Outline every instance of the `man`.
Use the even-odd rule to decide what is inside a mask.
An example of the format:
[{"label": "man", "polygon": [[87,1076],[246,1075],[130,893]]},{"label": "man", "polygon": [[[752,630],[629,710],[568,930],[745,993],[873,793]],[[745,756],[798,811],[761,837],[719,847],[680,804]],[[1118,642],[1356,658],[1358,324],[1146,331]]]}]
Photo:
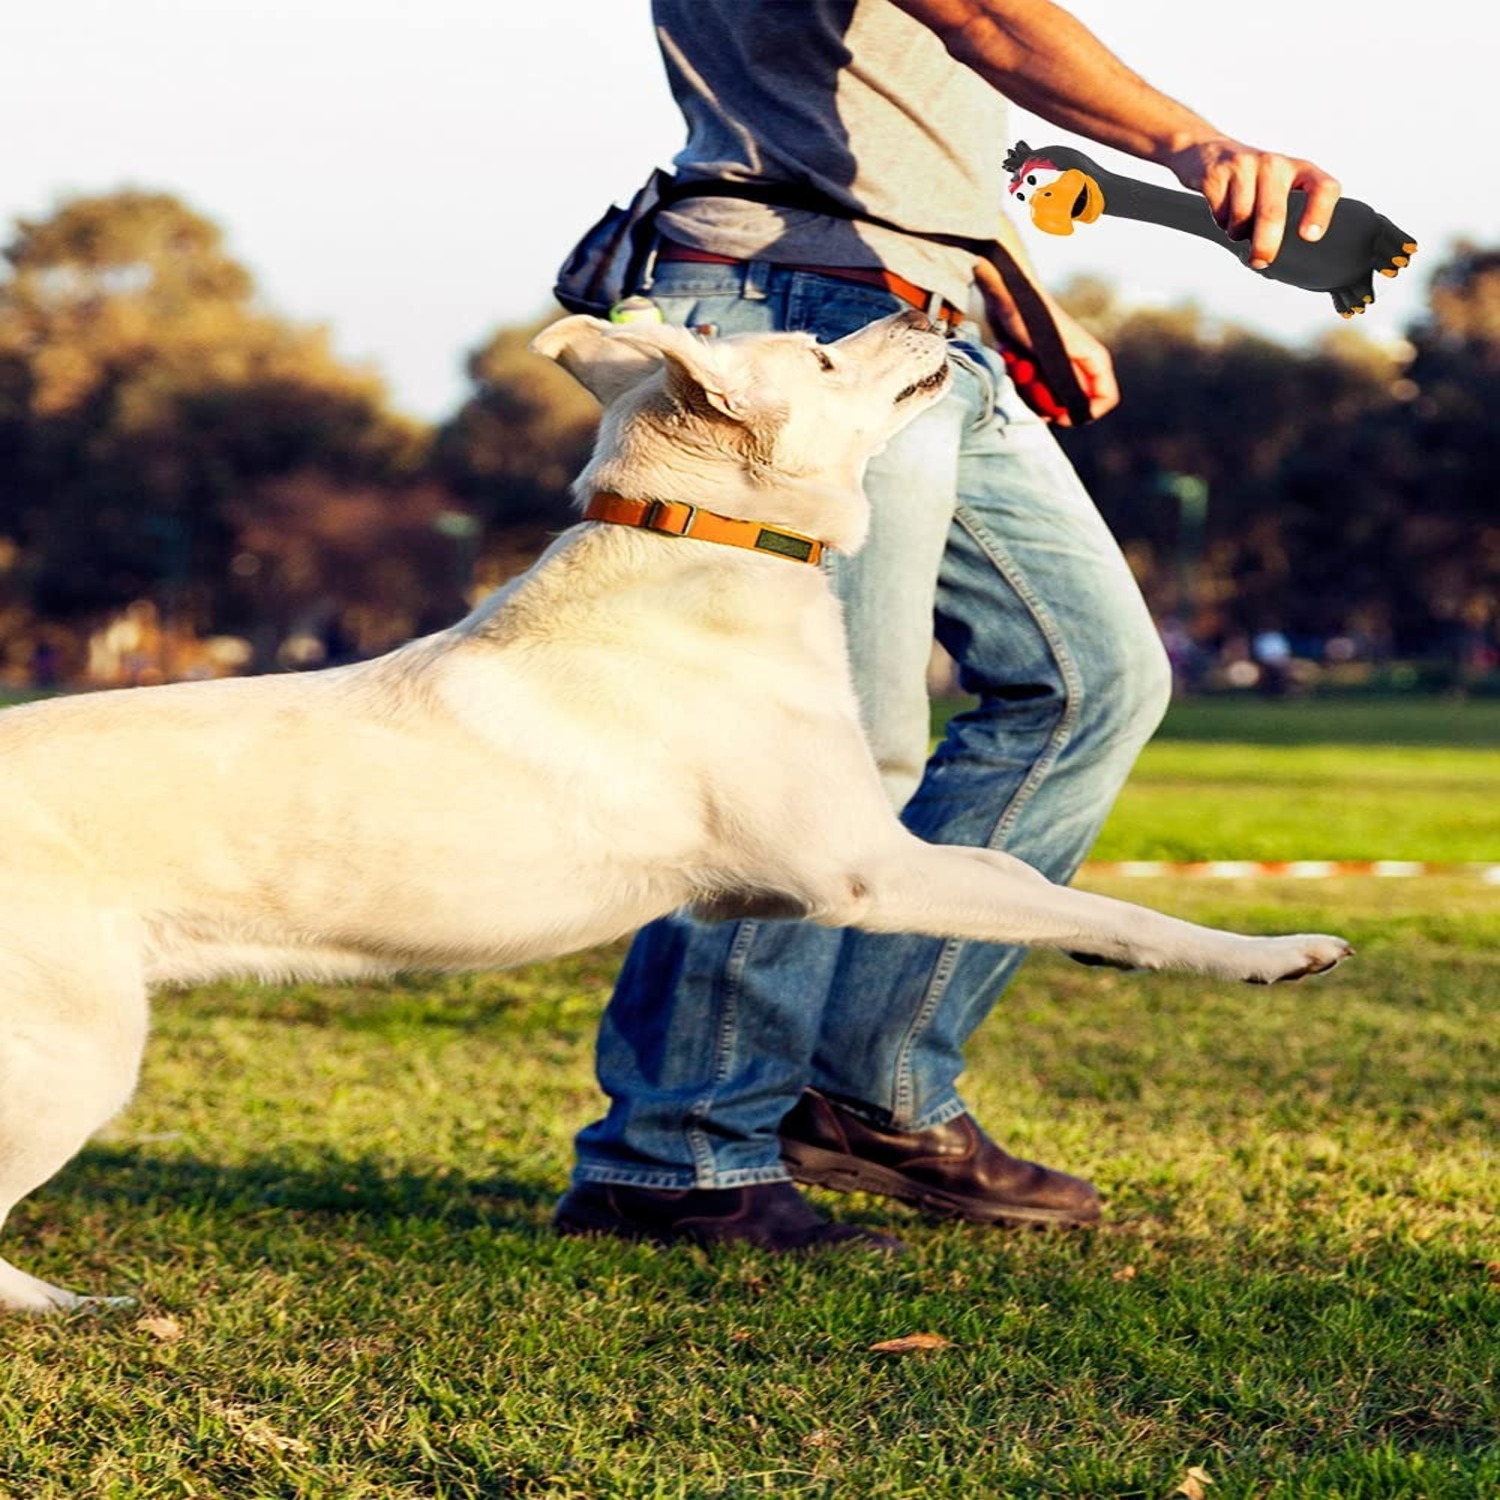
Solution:
[{"label": "man", "polygon": [[[1058,881],[1072,877],[1167,702],[1170,676],[1156,632],[1116,545],[1045,425],[1019,398],[1002,362],[964,317],[974,281],[973,256],[922,233],[989,239],[1002,232],[1008,98],[1064,128],[1171,168],[1263,266],[1277,254],[1293,186],[1309,193],[1298,233],[1315,239],[1331,216],[1339,185],[1310,163],[1242,146],[1137,77],[1070,15],[1044,0],[654,0],[653,12],[671,85],[689,126],[678,177],[789,186],[798,206],[710,196],[683,200],[659,216],[660,246],[646,291],[668,320],[723,333],[799,327],[828,340],[914,302],[952,326],[950,396],[898,436],[866,474],[874,524],[865,550],[832,563],[871,746],[907,826],[934,842],[1002,846]],[[1084,1180],[1009,1156],[978,1127],[955,1090],[964,1043],[1012,976],[1022,952],[980,944],[838,932],[777,920],[702,924],[677,915],[647,927],[633,945],[601,1027],[597,1066],[610,1111],[580,1133],[574,1184],[556,1210],[559,1230],[804,1250],[851,1244],[897,1250],[893,1238],[825,1220],[789,1179],[881,1192],[980,1223],[1088,1224],[1099,1217],[1098,1193]],[[925,671],[933,623],[978,705],[955,719],[929,763]],[[1118,400],[1108,352],[1053,304],[1061,339],[1095,416]],[[997,334],[1027,343],[1025,322],[996,276],[981,282]]]}]

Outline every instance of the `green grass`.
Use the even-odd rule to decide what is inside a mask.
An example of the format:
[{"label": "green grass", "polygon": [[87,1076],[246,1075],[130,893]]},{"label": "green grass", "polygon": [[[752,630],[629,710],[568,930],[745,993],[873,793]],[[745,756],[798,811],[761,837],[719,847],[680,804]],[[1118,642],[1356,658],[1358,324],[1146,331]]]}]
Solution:
[{"label": "green grass", "polygon": [[[568,1168],[571,1134],[599,1108],[589,1066],[593,1030],[620,953],[604,950],[508,974],[336,988],[219,986],[163,998],[140,1095],[117,1124],[12,1217],[6,1251],[30,1270],[90,1291],[139,1295],[139,1310],[4,1325],[0,1380],[0,1494],[17,1500],[134,1497],[470,1498],[1167,1496],[1194,1464],[1210,1473],[1210,1500],[1480,1496],[1500,1489],[1495,1413],[1495,996],[1500,987],[1500,915],[1493,888],[1460,877],[1414,881],[1101,881],[1094,887],[1242,930],[1338,930],[1360,950],[1338,973],[1297,986],[1233,990],[1188,977],[1115,975],[1038,954],[977,1038],[964,1088],[976,1110],[1015,1149],[1093,1176],[1107,1196],[1107,1226],[1089,1234],[1010,1233],[930,1223],[878,1199],[819,1197],[832,1212],[902,1234],[908,1259],[804,1262],[554,1239],[546,1222]],[[1256,794],[1262,818],[1292,828],[1283,804],[1300,793],[1263,769]],[[921,1331],[950,1341],[927,1354],[881,1355],[871,1344]],[[1370,763],[1362,748],[1343,758],[1349,775]]]},{"label": "green grass", "polygon": [[[1309,859],[1500,863],[1500,700],[1450,701],[1426,698],[1269,702],[1221,697],[1174,704],[1158,736],[1146,747],[1093,852],[1095,860]],[[938,705],[935,731],[961,703]]]},{"label": "green grass", "polygon": [[1448,746],[1500,750],[1500,698],[1466,700],[1413,695],[1404,697],[1346,697],[1270,700],[1229,695],[1178,701],[1172,705],[1158,738],[1162,740],[1230,742],[1272,745]]},{"label": "green grass", "polygon": [[1095,859],[1254,859],[1389,859],[1438,862],[1500,862],[1500,749],[1358,746],[1307,744],[1206,743],[1165,738],[1146,747],[1094,850]]},{"label": "green grass", "polygon": [[[1485,1320],[1494,1270],[1489,1004],[1500,976],[1500,919],[1472,881],[1401,886],[1365,880],[1323,887],[1153,884],[1152,899],[1205,920],[1345,930],[1360,959],[1317,985],[1229,992],[1186,978],[1114,976],[1039,957],[980,1036],[967,1092],[1014,1146],[1095,1176],[1110,1199],[1107,1229],[1056,1237],[927,1224],[877,1200],[826,1200],[856,1220],[895,1227],[914,1249],[908,1263],[776,1264],[758,1256],[556,1241],[545,1227],[574,1129],[594,1113],[589,1038],[617,954],[602,952],[506,975],[377,987],[203,990],[164,1001],[142,1091],[127,1117],[16,1216],[11,1246],[31,1269],[96,1291],[140,1293],[145,1314],[178,1319],[182,1338],[162,1343],[131,1312],[9,1327],[0,1383],[0,1490],[18,1496],[256,1496],[1165,1495],[1192,1463],[1208,1468],[1216,1496],[1475,1496],[1500,1479],[1491,1437],[1495,1336]],[[951,1347],[903,1358],[870,1352],[880,1339],[937,1332]]]},{"label": "green grass", "polygon": [[1500,863],[1500,701],[1452,702],[1424,699],[1248,703],[1231,699],[1194,701],[1175,705],[1157,739],[1147,746],[1093,853],[1096,859],[1330,859]]}]

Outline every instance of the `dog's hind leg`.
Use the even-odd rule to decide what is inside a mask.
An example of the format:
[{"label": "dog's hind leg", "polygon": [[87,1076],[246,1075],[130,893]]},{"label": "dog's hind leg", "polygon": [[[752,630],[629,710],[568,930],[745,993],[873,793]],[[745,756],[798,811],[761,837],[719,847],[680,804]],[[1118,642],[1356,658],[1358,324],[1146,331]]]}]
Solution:
[{"label": "dog's hind leg", "polygon": [[[41,916],[41,926],[22,929],[8,920],[0,935],[0,1228],[14,1205],[62,1168],[93,1133],[127,1103],[134,1086],[146,1035],[146,999],[138,945],[129,942],[129,922],[90,915],[63,921],[54,913]],[[84,1297],[30,1275],[0,1257],[0,1308],[38,1313],[61,1311],[110,1300]]]},{"label": "dog's hind leg", "polygon": [[816,913],[816,921],[873,931],[921,933],[1017,945],[1057,947],[1079,957],[1125,968],[1191,970],[1251,983],[1294,979],[1329,969],[1353,951],[1341,938],[1319,934],[1253,938],[1200,926],[1134,904],[1056,885],[1016,858],[993,850],[931,845],[904,834],[849,878],[847,899]]}]

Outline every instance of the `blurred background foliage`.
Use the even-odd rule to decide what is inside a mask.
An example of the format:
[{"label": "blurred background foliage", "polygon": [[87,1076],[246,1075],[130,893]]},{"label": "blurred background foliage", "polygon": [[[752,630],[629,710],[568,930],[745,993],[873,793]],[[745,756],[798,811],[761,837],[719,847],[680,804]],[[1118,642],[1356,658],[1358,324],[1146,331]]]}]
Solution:
[{"label": "blurred background foliage", "polygon": [[[394,412],[377,375],[337,357],[324,330],[295,325],[267,310],[214,224],[171,195],[132,191],[65,201],[48,219],[15,224],[0,278],[0,679],[13,685],[137,681],[350,659],[454,619],[476,595],[523,568],[570,518],[567,487],[588,454],[595,404],[554,366],[525,352],[535,326],[500,328],[468,354],[469,396],[434,427]],[[1400,660],[1421,681],[1478,688],[1496,679],[1499,603],[1500,250],[1460,245],[1434,273],[1425,315],[1391,344],[1336,323],[1316,348],[1288,348],[1244,329],[1221,327],[1197,308],[1133,309],[1100,282],[1075,283],[1063,300],[1113,348],[1125,401],[1106,421],[1062,439],[1124,545],[1188,681],[1276,636],[1292,658],[1375,664]]]}]

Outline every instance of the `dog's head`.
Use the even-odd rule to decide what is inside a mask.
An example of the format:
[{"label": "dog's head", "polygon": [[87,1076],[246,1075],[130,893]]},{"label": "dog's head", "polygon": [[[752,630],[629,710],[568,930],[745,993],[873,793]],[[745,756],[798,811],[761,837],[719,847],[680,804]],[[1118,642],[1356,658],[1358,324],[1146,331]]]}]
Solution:
[{"label": "dog's head", "polygon": [[779,523],[849,551],[863,540],[867,519],[861,481],[866,463],[896,432],[941,397],[950,379],[944,339],[924,315],[916,311],[889,316],[826,346],[803,333],[765,333],[706,339],[671,324],[614,324],[586,316],[565,317],[536,336],[531,349],[556,360],[599,399],[605,410],[593,458],[574,488],[583,500],[602,488],[636,498],[682,500],[733,515]]}]

